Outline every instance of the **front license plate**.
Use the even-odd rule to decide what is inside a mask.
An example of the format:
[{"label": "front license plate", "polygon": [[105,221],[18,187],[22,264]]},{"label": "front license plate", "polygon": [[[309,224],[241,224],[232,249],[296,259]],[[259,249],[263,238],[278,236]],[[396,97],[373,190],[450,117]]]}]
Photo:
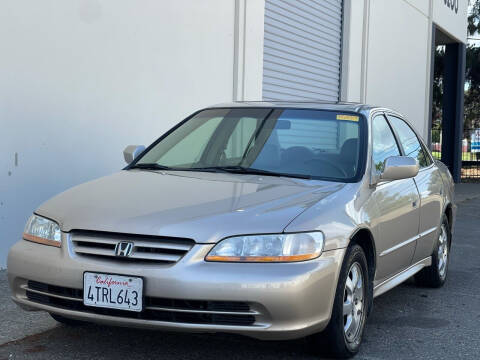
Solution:
[{"label": "front license plate", "polygon": [[143,279],[139,277],[124,276],[98,273],[84,272],[84,305],[89,306],[108,308],[139,312],[142,311],[143,287]]}]

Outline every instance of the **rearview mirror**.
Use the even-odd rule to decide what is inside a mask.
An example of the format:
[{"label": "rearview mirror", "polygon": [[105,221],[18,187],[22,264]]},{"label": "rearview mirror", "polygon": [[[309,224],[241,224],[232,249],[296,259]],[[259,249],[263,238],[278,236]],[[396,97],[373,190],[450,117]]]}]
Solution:
[{"label": "rearview mirror", "polygon": [[415,177],[419,171],[419,166],[418,161],[414,158],[406,156],[393,156],[387,158],[384,163],[384,167],[383,171],[380,176],[380,179],[386,181],[397,180]]},{"label": "rearview mirror", "polygon": [[125,148],[123,152],[124,158],[126,163],[129,164],[145,150],[145,146],[141,145],[130,145]]}]

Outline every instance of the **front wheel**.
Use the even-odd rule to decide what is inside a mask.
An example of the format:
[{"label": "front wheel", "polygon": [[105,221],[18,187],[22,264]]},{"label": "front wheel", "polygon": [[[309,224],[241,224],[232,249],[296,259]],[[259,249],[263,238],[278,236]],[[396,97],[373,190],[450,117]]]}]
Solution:
[{"label": "front wheel", "polygon": [[349,358],[353,356],[358,352],[362,339],[366,321],[370,294],[367,263],[364,251],[359,245],[354,244],[348,248],[344,260],[338,282],[333,306],[331,319],[326,329],[321,333],[313,335],[309,339],[310,344],[315,352],[324,355],[328,355],[337,358]]},{"label": "front wheel", "polygon": [[432,265],[423,269],[415,275],[415,280],[418,285],[428,287],[437,288],[443,286],[446,280],[448,268],[451,239],[451,233],[449,223],[447,217],[444,215],[438,237],[432,255]]}]

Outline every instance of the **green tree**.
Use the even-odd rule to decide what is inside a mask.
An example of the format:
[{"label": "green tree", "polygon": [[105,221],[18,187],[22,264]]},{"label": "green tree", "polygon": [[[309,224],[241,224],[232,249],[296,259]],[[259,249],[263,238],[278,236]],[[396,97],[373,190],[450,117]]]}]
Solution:
[{"label": "green tree", "polygon": [[[464,127],[465,131],[464,135],[468,138],[470,136],[469,129],[480,127],[480,47],[473,43],[468,45],[466,49],[465,100],[465,118]],[[438,142],[440,135],[442,114],[443,82],[443,69],[444,47],[440,47],[436,48],[434,74],[433,93],[432,122],[432,142]],[[480,0],[469,0],[468,28],[467,29],[469,38],[480,39]]]},{"label": "green tree", "polygon": [[480,32],[480,1],[478,0],[469,0],[470,14],[469,12],[468,19],[468,33],[471,37],[472,36]]},{"label": "green tree", "polygon": [[[467,46],[466,53],[466,75],[465,108],[465,120],[464,127],[468,132],[468,129],[480,127],[480,48],[475,44],[471,44]],[[470,0],[470,13],[468,17],[468,34],[469,38],[478,38],[480,31],[480,0]],[[465,136],[470,136],[466,132]]]}]

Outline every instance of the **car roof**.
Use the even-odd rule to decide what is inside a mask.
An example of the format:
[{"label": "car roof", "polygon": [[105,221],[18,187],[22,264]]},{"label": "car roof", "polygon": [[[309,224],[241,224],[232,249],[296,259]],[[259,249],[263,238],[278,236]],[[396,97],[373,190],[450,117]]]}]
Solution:
[{"label": "car roof", "polygon": [[234,107],[255,107],[278,108],[288,108],[311,109],[341,111],[354,112],[367,111],[380,107],[360,103],[348,102],[334,102],[312,101],[235,101],[237,102],[222,103],[211,106],[211,108]]}]

